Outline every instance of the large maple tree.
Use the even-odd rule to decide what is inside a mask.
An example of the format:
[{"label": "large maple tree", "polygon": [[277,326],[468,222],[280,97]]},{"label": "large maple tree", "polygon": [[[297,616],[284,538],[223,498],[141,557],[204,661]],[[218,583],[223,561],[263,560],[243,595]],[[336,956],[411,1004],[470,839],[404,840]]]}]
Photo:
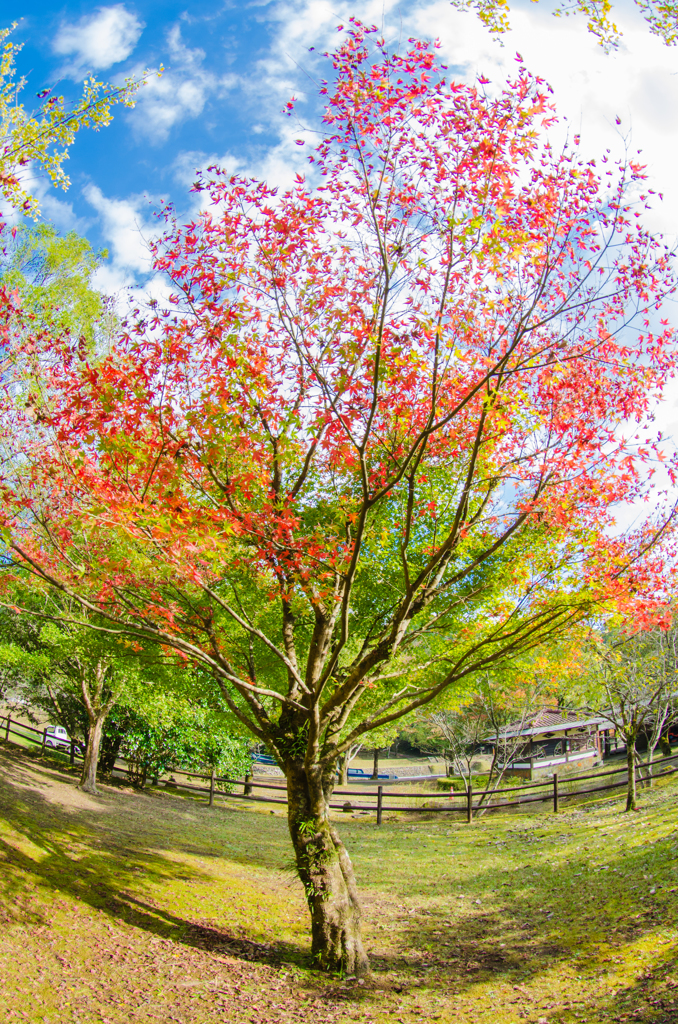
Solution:
[{"label": "large maple tree", "polygon": [[[31,574],[37,586],[58,587],[107,620],[111,632],[161,644],[212,673],[234,715],[275,753],[287,777],[290,833],[311,913],[313,952],[320,966],[359,974],[367,969],[353,868],[328,811],[338,757],[360,737],[442,697],[476,673],[556,637],[608,603],[646,608],[672,565],[673,521],[670,505],[652,487],[661,444],[642,427],[676,367],[675,333],[658,317],[661,300],[675,289],[668,251],[641,226],[629,198],[645,201],[642,169],[634,164],[594,166],[578,157],[576,143],[555,152],[547,139],[554,116],[545,85],[521,66],[503,90],[446,82],[432,46],[412,40],[408,53],[391,55],[372,32],[355,23],[333,58],[334,83],[325,87],[324,138],[312,154],[310,175],[282,195],[266,184],[214,170],[194,184],[205,208],[193,224],[178,225],[168,209],[166,232],[155,248],[155,267],[170,278],[172,297],[140,311],[96,362],[72,336],[36,329],[7,294],[3,305],[8,341],[3,426],[3,517],[12,573]],[[651,512],[621,532],[616,507],[633,501]]]}]

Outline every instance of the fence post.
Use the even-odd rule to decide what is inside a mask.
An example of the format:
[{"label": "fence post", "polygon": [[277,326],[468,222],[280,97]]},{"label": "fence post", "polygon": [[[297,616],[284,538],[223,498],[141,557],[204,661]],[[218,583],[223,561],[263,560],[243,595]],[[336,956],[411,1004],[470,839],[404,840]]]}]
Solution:
[{"label": "fence post", "polygon": [[211,771],[210,782],[209,807],[213,807],[215,788],[216,772],[216,768],[214,766]]},{"label": "fence post", "polygon": [[469,783],[467,791],[467,823],[471,823],[473,818],[473,788],[472,784],[469,779]]},{"label": "fence post", "polygon": [[558,778],[558,773],[554,771],[553,776],[553,809],[554,813],[557,813],[559,808],[559,801]]},{"label": "fence post", "polygon": [[43,735],[41,749],[41,756],[43,756],[45,751],[46,745],[47,728],[45,727],[43,730]]},{"label": "fence post", "polygon": [[71,738],[70,745],[70,762],[71,766],[75,766],[75,740]]},{"label": "fence post", "polygon": [[378,786],[377,793],[377,824],[379,827],[382,823],[382,815],[383,793],[383,786]]},{"label": "fence post", "polygon": [[243,795],[247,796],[251,795],[252,791],[252,784],[251,786],[252,774],[246,774]]},{"label": "fence post", "polygon": [[10,714],[8,712],[5,733],[5,743],[9,742],[9,737],[11,718]]}]

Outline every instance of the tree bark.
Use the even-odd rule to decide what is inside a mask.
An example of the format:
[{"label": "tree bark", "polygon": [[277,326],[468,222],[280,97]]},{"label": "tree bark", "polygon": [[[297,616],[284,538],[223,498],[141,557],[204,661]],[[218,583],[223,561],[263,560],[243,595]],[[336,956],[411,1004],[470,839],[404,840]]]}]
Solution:
[{"label": "tree bark", "polygon": [[368,973],[369,967],[361,936],[361,912],[353,867],[345,847],[329,819],[329,803],[334,785],[334,769],[328,772],[315,765],[308,770],[303,761],[295,760],[285,764],[288,795],[288,822],[291,839],[295,850],[297,870],[304,887],[311,918],[313,961],[318,968],[348,976],[362,976]]},{"label": "tree bark", "polygon": [[347,786],[348,782],[348,752],[346,752],[339,756],[337,763],[339,777],[338,784],[341,786]]},{"label": "tree bark", "polygon": [[93,668],[86,664],[80,666],[80,683],[83,700],[87,713],[89,723],[83,769],[79,785],[79,789],[97,796],[96,780],[103,727],[104,723],[115,702],[115,695],[110,691],[105,699],[104,695],[109,665],[103,659],[99,658]]},{"label": "tree bark", "polygon": [[106,712],[90,722],[82,772],[78,788],[93,795],[97,795],[96,779],[103,726],[106,718]]},{"label": "tree bark", "polygon": [[637,802],[635,760],[635,738],[627,738],[627,769],[628,779],[626,811],[636,810]]}]

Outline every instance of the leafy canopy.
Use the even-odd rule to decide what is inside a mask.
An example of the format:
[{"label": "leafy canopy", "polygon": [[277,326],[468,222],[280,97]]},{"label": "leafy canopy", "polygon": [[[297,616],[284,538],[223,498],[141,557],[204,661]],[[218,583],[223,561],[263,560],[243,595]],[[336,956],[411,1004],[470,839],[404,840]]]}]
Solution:
[{"label": "leafy canopy", "polygon": [[[20,302],[6,302],[4,320],[11,353],[8,372],[43,403],[28,414],[9,385],[1,409],[3,525],[15,571],[32,573],[38,587],[59,587],[114,632],[172,648],[218,681],[230,711],[285,764],[302,763],[330,773],[339,754],[371,730],[381,729],[490,668],[564,634],[599,607],[622,606],[639,618],[652,608],[673,564],[673,509],[657,490],[650,470],[665,453],[644,424],[677,367],[676,336],[657,311],[675,287],[669,251],[643,228],[630,199],[645,187],[640,165],[604,163],[603,174],[573,146],[554,154],[547,137],[555,117],[544,83],[522,68],[495,98],[476,85],[447,82],[430,45],[412,40],[408,53],[391,55],[371,31],[356,23],[333,58],[334,82],[323,87],[325,136],[310,158],[317,187],[300,177],[287,193],[215,168],[194,185],[205,205],[194,223],[179,225],[168,208],[165,234],[155,247],[155,268],[171,281],[170,301],[140,310],[99,360],[85,358],[69,333],[30,327]],[[616,528],[615,507],[652,498],[650,515],[622,534]]]},{"label": "leafy canopy", "polygon": [[109,336],[118,325],[110,301],[92,285],[92,277],[108,255],[106,251],[94,252],[88,241],[73,231],[61,236],[54,226],[43,222],[34,225],[29,222],[21,225],[12,239],[6,239],[0,259],[0,285],[8,293],[19,292],[22,308],[34,314],[34,321],[42,328],[56,332],[67,331],[76,338],[84,338],[86,350],[92,350],[97,343],[105,345]]}]

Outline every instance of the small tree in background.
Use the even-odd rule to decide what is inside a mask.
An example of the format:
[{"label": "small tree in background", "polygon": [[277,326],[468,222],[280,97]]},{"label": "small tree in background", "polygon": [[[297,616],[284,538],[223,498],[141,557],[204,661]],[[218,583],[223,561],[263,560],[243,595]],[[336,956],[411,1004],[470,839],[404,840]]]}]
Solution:
[{"label": "small tree in background", "polygon": [[337,761],[337,767],[338,781],[339,785],[344,786],[348,785],[348,770],[352,762],[359,754],[365,745],[363,740],[354,744],[338,756]]},{"label": "small tree in background", "polygon": [[648,743],[648,778],[651,776],[654,753],[667,723],[678,705],[678,661],[676,644],[678,631],[675,625],[629,634],[623,631],[609,629],[602,639],[599,635],[592,638],[592,666],[585,699],[588,710],[605,715],[614,726],[626,746],[627,766],[627,792],[626,811],[637,810],[636,770],[639,760],[636,745],[640,734],[645,732]]},{"label": "small tree in background", "polygon": [[368,741],[371,746],[373,763],[372,774],[371,778],[377,781],[379,773],[379,755],[382,750],[388,750],[393,742],[397,737],[400,731],[400,722],[372,731],[368,736]]},{"label": "small tree in background", "polygon": [[[514,666],[505,666],[504,670],[480,679],[450,708],[441,707],[431,712],[420,713],[417,728],[412,733],[421,749],[442,754],[447,764],[461,779],[467,795],[475,774],[487,775],[484,787],[478,794],[480,808],[493,795],[525,742],[521,733],[531,718],[552,695],[556,687],[555,680],[534,672],[533,666],[519,662]],[[480,772],[475,768],[480,748],[492,746],[492,753],[489,770]]]}]

